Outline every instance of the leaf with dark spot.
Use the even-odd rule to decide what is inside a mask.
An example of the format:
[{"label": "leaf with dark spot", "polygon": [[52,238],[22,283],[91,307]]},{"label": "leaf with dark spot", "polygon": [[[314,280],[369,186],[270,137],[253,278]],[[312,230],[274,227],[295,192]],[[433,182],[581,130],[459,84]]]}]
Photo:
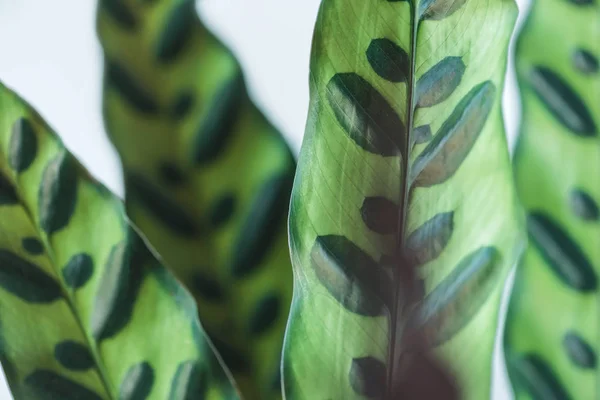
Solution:
[{"label": "leaf with dark spot", "polygon": [[484,127],[496,98],[496,89],[492,81],[486,81],[474,87],[458,104],[450,116],[443,124],[434,138],[416,159],[412,167],[411,173],[413,185],[417,187],[427,187],[442,183],[453,175],[468,156]]},{"label": "leaf with dark spot", "polygon": [[105,266],[105,270],[98,287],[91,323],[93,335],[99,342],[112,337],[120,332],[127,324],[132,316],[139,289],[146,273],[143,268],[143,263],[149,256],[149,251],[137,233],[131,229],[127,239],[113,246]]},{"label": "leaf with dark spot", "polygon": [[80,253],[71,257],[67,264],[63,269],[62,273],[64,281],[70,288],[75,289],[83,287],[93,275],[94,269],[94,264],[90,255],[85,253]]},{"label": "leaf with dark spot", "polygon": [[51,303],[61,298],[62,294],[60,286],[53,278],[36,265],[5,249],[0,249],[0,287],[18,297],[24,301],[32,303]]},{"label": "leaf with dark spot", "polygon": [[129,195],[143,206],[154,217],[161,222],[174,233],[178,234],[185,237],[192,237],[199,234],[200,230],[196,225],[193,217],[189,215],[175,202],[169,198],[156,186],[140,174],[129,172],[126,176],[126,184],[129,189]]},{"label": "leaf with dark spot", "polygon": [[313,267],[317,277],[334,299],[348,310],[361,315],[370,316],[382,315],[386,307],[390,303],[392,294],[391,279],[383,268],[369,255],[345,237],[333,235],[318,236],[310,254]]},{"label": "leaf with dark spot", "polygon": [[226,193],[218,198],[212,206],[210,207],[209,214],[210,223],[213,228],[216,229],[220,227],[224,224],[228,222],[233,215],[235,208],[236,203],[235,198],[233,193]]},{"label": "leaf with dark spot", "polygon": [[576,189],[571,192],[570,197],[570,205],[573,212],[579,217],[584,220],[589,221],[596,221],[600,219],[600,211],[599,207],[592,197],[584,191]]},{"label": "leaf with dark spot", "polygon": [[431,130],[430,125],[423,125],[413,129],[411,133],[412,145],[411,147],[417,144],[421,144],[429,142],[432,138],[432,134]]},{"label": "leaf with dark spot", "polygon": [[428,20],[426,19],[435,20],[441,20],[451,15],[465,4],[467,0],[423,0],[419,2],[418,13],[419,19]]},{"label": "leaf with dark spot", "polygon": [[368,197],[364,199],[360,212],[365,225],[372,231],[382,234],[391,234],[396,233],[399,220],[399,207],[394,202],[383,197]]},{"label": "leaf with dark spot", "polygon": [[456,57],[450,56],[443,59],[421,76],[417,82],[415,95],[417,107],[431,107],[444,101],[454,92],[461,82],[466,67],[461,57]]},{"label": "leaf with dark spot", "polygon": [[381,38],[372,40],[366,52],[367,58],[374,71],[381,77],[392,82],[407,82],[410,69],[411,60],[405,50],[392,41],[386,38]]},{"label": "leaf with dark spot", "polygon": [[[218,281],[201,273],[197,273],[191,280],[191,288],[193,289],[194,293],[201,297],[202,299],[207,301],[214,302],[219,301],[224,299],[224,294],[223,289]],[[197,268],[198,271],[205,270],[200,268]]]},{"label": "leaf with dark spot", "polygon": [[352,388],[357,394],[371,398],[380,399],[385,394],[386,386],[386,367],[383,362],[373,357],[365,357],[361,358],[353,358],[349,374],[349,381]]},{"label": "leaf with dark spot", "polygon": [[135,80],[133,76],[123,67],[113,60],[107,62],[105,74],[106,84],[113,88],[134,108],[141,113],[146,114],[157,114],[159,111],[159,106],[151,94]]},{"label": "leaf with dark spot", "polygon": [[54,356],[61,365],[66,368],[73,371],[84,371],[94,367],[95,363],[94,359],[88,348],[84,345],[70,340],[66,340],[56,344],[54,351]]},{"label": "leaf with dark spot", "polygon": [[174,8],[171,13],[167,18],[166,25],[156,44],[155,54],[158,61],[166,63],[172,61],[179,56],[189,42],[191,38],[194,25],[194,21],[197,17],[194,7],[195,1],[185,0],[180,2]]},{"label": "leaf with dark spot", "polygon": [[37,238],[33,237],[27,237],[22,240],[22,245],[25,250],[31,255],[36,256],[44,253],[44,247],[43,245]]},{"label": "leaf with dark spot", "polygon": [[557,120],[574,133],[583,137],[593,137],[597,136],[597,129],[592,116],[580,96],[557,74],[548,68],[544,67],[534,67],[529,75],[528,80],[537,96]]},{"label": "leaf with dark spot", "polygon": [[288,214],[290,193],[293,185],[293,170],[289,169],[282,174],[271,178],[261,185],[252,201],[248,215],[241,228],[236,239],[231,267],[232,274],[238,279],[246,276],[255,270],[259,265],[272,246],[272,242],[278,237],[284,225]]},{"label": "leaf with dark spot", "polygon": [[568,332],[563,339],[563,345],[570,360],[578,367],[586,369],[592,369],[596,368],[597,362],[595,351],[581,336],[573,332]]},{"label": "leaf with dark spot", "polygon": [[418,266],[423,265],[437,258],[445,248],[449,241],[453,232],[454,226],[453,218],[455,212],[439,213],[427,221],[410,234],[406,241],[405,246],[406,257],[413,263]]},{"label": "leaf with dark spot", "polygon": [[563,283],[576,290],[584,293],[593,292],[597,287],[597,276],[591,263],[581,249],[568,233],[561,228],[554,220],[540,212],[534,212],[529,215],[527,226],[531,242],[537,249],[556,275]]},{"label": "leaf with dark spot", "polygon": [[202,117],[201,123],[195,134],[195,137],[192,144],[192,159],[197,165],[201,165],[212,162],[221,154],[232,135],[242,107],[244,98],[247,96],[242,75],[239,73],[217,91],[212,99],[207,111]]},{"label": "leaf with dark spot", "polygon": [[207,386],[207,377],[206,370],[196,361],[191,360],[180,363],[178,367],[171,383],[171,388],[168,400],[191,400],[204,399],[206,394]]},{"label": "leaf with dark spot", "polygon": [[498,283],[497,277],[502,273],[502,258],[498,250],[493,247],[481,247],[464,257],[452,271],[432,292],[427,295],[408,324],[416,329],[416,333],[425,335],[427,343],[432,347],[440,345],[449,340],[468,324],[483,306]]},{"label": "leaf with dark spot", "polygon": [[101,7],[106,10],[106,12],[110,14],[114,21],[120,25],[123,29],[131,30],[136,27],[136,21],[135,17],[131,11],[126,4],[125,0],[101,0],[100,3]]},{"label": "leaf with dark spot", "polygon": [[5,175],[0,172],[0,206],[9,205],[15,205],[19,203],[19,200],[15,189],[13,185]]},{"label": "leaf with dark spot", "polygon": [[14,123],[10,142],[9,159],[9,163],[12,169],[19,173],[26,171],[32,164],[36,157],[38,148],[36,132],[31,122],[25,118],[20,118]]},{"label": "leaf with dark spot", "polygon": [[119,393],[119,400],[144,400],[148,398],[152,390],[155,378],[154,368],[147,362],[142,362],[131,367],[127,372],[120,386]]},{"label": "leaf with dark spot", "polygon": [[60,155],[55,158],[46,166],[39,189],[38,200],[39,204],[40,224],[43,230],[50,235],[66,227],[75,211],[77,200],[77,175],[75,162],[70,155],[63,151]]},{"label": "leaf with dark spot", "polygon": [[250,333],[254,335],[260,335],[266,331],[276,322],[281,310],[281,303],[279,297],[275,294],[268,294],[262,297],[252,312],[250,319]]},{"label": "leaf with dark spot", "polygon": [[348,135],[356,144],[368,152],[387,157],[406,154],[404,142],[406,133],[405,127],[396,112],[384,97],[367,81],[355,73],[337,73],[327,84],[327,98],[337,120]]},{"label": "leaf with dark spot", "polygon": [[172,105],[170,113],[173,118],[178,120],[184,118],[189,112],[194,105],[195,99],[194,93],[191,91],[182,91],[176,98]]},{"label": "leaf with dark spot", "polygon": [[163,162],[159,167],[159,174],[163,182],[171,186],[176,186],[180,185],[185,182],[185,178],[184,173],[180,170],[178,166],[173,163],[169,162]]},{"label": "leaf with dark spot", "polygon": [[98,394],[74,381],[68,378],[49,370],[38,369],[25,378],[24,383],[27,387],[31,388],[35,395],[35,400],[104,400]]},{"label": "leaf with dark spot", "polygon": [[567,393],[566,389],[548,363],[538,356],[534,354],[528,354],[518,358],[514,357],[507,357],[509,371],[512,371],[519,386],[522,386],[533,399],[547,400],[571,400],[571,397]]},{"label": "leaf with dark spot", "polygon": [[599,70],[599,63],[597,58],[593,54],[586,50],[582,49],[577,49],[573,54],[573,63],[575,67],[581,72],[587,75],[597,73]]}]

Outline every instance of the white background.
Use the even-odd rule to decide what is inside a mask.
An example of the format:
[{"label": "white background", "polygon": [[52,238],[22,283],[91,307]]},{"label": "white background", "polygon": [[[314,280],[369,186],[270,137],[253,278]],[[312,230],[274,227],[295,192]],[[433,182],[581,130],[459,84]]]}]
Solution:
[{"label": "white background", "polygon": [[[119,195],[123,194],[122,182],[115,152],[106,137],[101,116],[101,52],[95,33],[95,16],[96,0],[0,0],[0,80],[29,101],[61,136],[68,148],[77,155],[93,174]],[[296,152],[300,149],[308,106],[308,66],[311,37],[320,0],[204,0],[197,6],[207,24],[231,47],[243,64],[252,95],[259,105],[282,131]],[[505,120],[510,143],[514,142],[518,122],[519,106],[513,72],[509,70],[504,101]],[[511,399],[500,350],[497,345],[494,367],[493,400]],[[11,400],[3,375],[0,370],[0,400]],[[521,9],[521,23],[529,0],[517,0]]]}]

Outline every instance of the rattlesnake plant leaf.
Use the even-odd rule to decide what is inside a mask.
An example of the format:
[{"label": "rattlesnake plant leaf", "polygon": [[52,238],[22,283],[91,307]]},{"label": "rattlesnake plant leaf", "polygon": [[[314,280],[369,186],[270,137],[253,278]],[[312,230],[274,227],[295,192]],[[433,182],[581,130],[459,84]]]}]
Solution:
[{"label": "rattlesnake plant leaf", "polygon": [[286,226],[295,162],[284,140],[250,100],[239,64],[231,53],[202,24],[191,0],[138,1],[104,0],[99,3],[98,30],[105,56],[104,116],[110,136],[121,157],[125,176],[127,212],[195,297],[203,323],[248,399],[281,398],[279,371],[284,331],[292,295],[292,272]]},{"label": "rattlesnake plant leaf", "polygon": [[600,382],[597,358],[599,349],[600,199],[600,52],[600,2],[594,1],[535,0],[519,38],[516,53],[516,64],[523,105],[521,132],[515,152],[514,162],[518,194],[526,209],[529,246],[517,271],[506,323],[504,343],[508,371],[517,399],[590,399],[598,397]]},{"label": "rattlesnake plant leaf", "polygon": [[193,298],[162,265],[133,226],[129,225],[122,202],[92,178],[67,150],[38,114],[16,95],[0,83],[0,359],[15,399],[142,400],[238,399],[238,395],[200,326]]},{"label": "rattlesnake plant leaf", "polygon": [[[429,1],[396,1],[324,0],[320,8],[312,47],[310,111],[292,196],[289,228],[296,287],[284,347],[284,391],[289,399],[432,398],[424,396],[410,397],[404,385],[420,367],[419,355],[434,358],[450,369],[463,399],[489,399],[493,344],[504,279],[523,249],[524,235],[520,233],[524,220],[515,192],[502,120],[500,99],[503,85],[508,42],[516,15],[515,3],[503,0]],[[414,268],[417,282],[408,274]],[[419,333],[424,344],[416,346]]]}]

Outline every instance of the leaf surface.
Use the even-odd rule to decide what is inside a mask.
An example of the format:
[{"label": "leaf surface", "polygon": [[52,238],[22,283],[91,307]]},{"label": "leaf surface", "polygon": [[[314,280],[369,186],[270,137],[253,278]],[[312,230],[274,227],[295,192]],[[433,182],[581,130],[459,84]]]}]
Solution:
[{"label": "leaf surface", "polygon": [[[121,202],[88,174],[36,112],[0,83],[0,176],[2,199],[0,212],[0,358],[15,399],[63,399],[70,400],[165,399],[177,382],[177,371],[180,365],[191,362],[197,365],[197,373],[187,380],[203,382],[195,397],[217,400],[238,398],[237,392],[207,339],[198,319],[194,299],[162,265],[134,227],[129,224]],[[180,389],[171,400],[188,399]]]},{"label": "leaf surface", "polygon": [[284,350],[284,389],[288,399],[338,399],[459,398],[478,400],[490,397],[492,353],[499,303],[504,281],[522,247],[524,219],[516,199],[500,109],[507,45],[516,14],[515,5],[504,1],[395,1],[323,0],[317,21],[311,59],[311,101],[308,121],[292,196],[289,229],[296,284]]}]

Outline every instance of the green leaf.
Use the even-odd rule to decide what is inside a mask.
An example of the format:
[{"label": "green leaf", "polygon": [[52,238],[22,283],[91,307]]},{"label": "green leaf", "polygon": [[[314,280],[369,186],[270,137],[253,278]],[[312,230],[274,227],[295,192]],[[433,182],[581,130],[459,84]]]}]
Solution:
[{"label": "green leaf", "polygon": [[517,43],[516,64],[523,109],[519,136],[514,157],[514,163],[518,194],[528,214],[529,245],[515,275],[515,283],[509,304],[504,337],[508,373],[517,400],[535,398],[582,399],[598,397],[597,355],[600,350],[600,342],[595,319],[599,312],[600,239],[600,112],[598,96],[600,92],[599,49],[596,29],[598,18],[593,15],[598,6],[598,1],[574,0],[561,3],[540,0],[534,3]]},{"label": "green leaf", "polygon": [[[207,399],[232,399],[238,397],[225,369],[221,366],[201,328],[193,299],[158,261],[134,228],[130,226],[120,201],[91,177],[68,151],[44,121],[19,97],[0,84],[0,155],[9,157],[0,161],[0,180],[5,201],[0,204],[0,358],[15,399],[129,399],[168,398],[179,366],[187,361],[195,363],[207,392]],[[35,136],[26,140],[36,143],[34,157],[13,164],[15,144],[23,134],[23,126]],[[182,393],[170,399],[190,399]]]},{"label": "green leaf", "polygon": [[477,400],[489,398],[494,337],[504,280],[523,249],[525,218],[517,200],[502,121],[500,100],[503,84],[508,43],[516,15],[515,5],[501,0],[427,1],[418,4],[408,1],[323,0],[314,33],[311,66],[311,98],[309,115],[290,207],[289,231],[296,290],[286,334],[283,368],[285,394],[294,399],[336,399],[459,398]]},{"label": "green leaf", "polygon": [[[240,65],[229,50],[202,24],[192,0],[134,1],[102,0],[98,9],[97,28],[105,59],[103,113],[109,135],[119,154],[123,167],[128,215],[197,300],[199,315],[224,360],[229,363],[241,391],[248,400],[281,398],[280,384],[272,384],[279,379],[282,344],[293,287],[292,272],[286,228],[295,161],[282,136],[250,100]],[[131,300],[139,289],[138,276],[132,276],[116,262],[103,279],[104,284],[115,289],[115,299],[109,299],[97,316],[99,333],[108,343],[112,331],[130,311]],[[85,278],[85,267],[74,266],[70,278],[75,286]],[[178,393],[186,392],[186,376],[202,376],[201,372],[185,372],[180,373]],[[390,49],[373,49],[378,54]]]}]

